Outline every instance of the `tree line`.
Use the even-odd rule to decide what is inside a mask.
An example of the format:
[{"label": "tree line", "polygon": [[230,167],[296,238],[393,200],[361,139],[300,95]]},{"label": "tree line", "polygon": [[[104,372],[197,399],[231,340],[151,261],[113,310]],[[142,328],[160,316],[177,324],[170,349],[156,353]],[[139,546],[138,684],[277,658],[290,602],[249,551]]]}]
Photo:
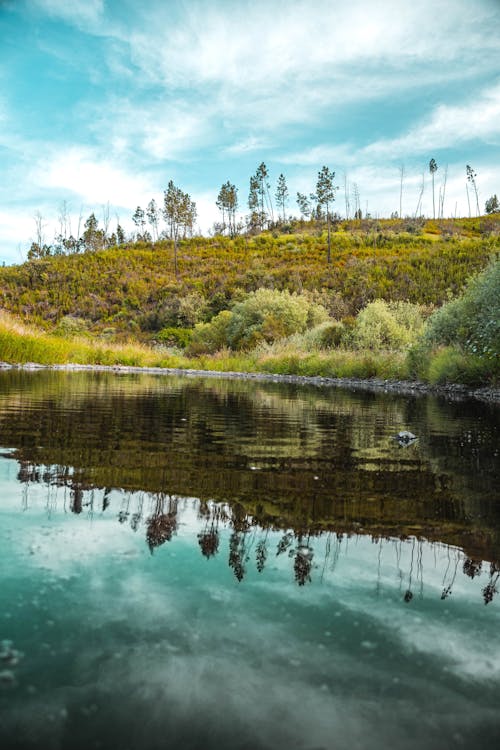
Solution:
[{"label": "tree line", "polygon": [[[28,252],[28,259],[38,258],[53,255],[95,251],[133,241],[156,242],[160,239],[173,240],[175,269],[177,274],[178,241],[194,235],[197,216],[196,204],[188,193],[183,191],[170,180],[163,196],[163,203],[160,207],[153,197],[145,209],[138,205],[131,218],[137,230],[128,238],[118,219],[114,231],[110,232],[109,203],[103,207],[101,227],[94,211],[86,219],[80,232],[82,220],[80,215],[76,236],[72,233],[67,204],[63,201],[58,218],[59,229],[52,244],[45,243],[43,218],[39,212],[34,215],[36,235]],[[280,173],[272,196],[269,169],[263,161],[249,179],[248,214],[238,220],[239,201],[237,187],[228,180],[220,188],[215,203],[221,214],[221,219],[213,224],[212,233],[233,237],[243,233],[256,234],[267,229],[284,228],[287,223],[292,223],[297,217],[287,214],[290,198],[286,177]],[[307,194],[297,191],[295,199],[302,220],[317,220],[327,225],[327,261],[331,261],[331,227],[342,218],[333,208],[339,186],[335,184],[335,173],[325,164],[318,173],[314,192]],[[359,189],[356,183],[350,184],[344,175],[345,219],[363,219]],[[437,214],[435,195],[435,175],[438,170],[438,163],[433,157],[429,163],[432,187],[433,218],[443,219],[448,170],[445,166],[443,181],[439,188]],[[477,174],[471,166],[466,165],[466,188],[469,216],[472,216],[471,199],[475,203],[476,215],[480,215],[479,195],[476,180]],[[403,191],[405,171],[403,164],[400,168],[399,212],[393,212],[390,218],[403,218]],[[500,204],[496,193],[485,202],[485,214],[500,213]],[[424,172],[413,218],[421,217],[422,202],[425,186]],[[160,230],[162,219],[167,227]],[[371,218],[367,209],[364,218]]]}]

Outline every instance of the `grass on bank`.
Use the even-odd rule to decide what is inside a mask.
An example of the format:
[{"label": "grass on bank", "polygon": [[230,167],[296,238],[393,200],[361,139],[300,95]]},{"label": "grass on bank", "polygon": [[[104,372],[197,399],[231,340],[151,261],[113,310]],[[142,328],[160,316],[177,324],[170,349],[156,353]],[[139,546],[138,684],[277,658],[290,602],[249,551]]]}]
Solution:
[{"label": "grass on bank", "polygon": [[155,349],[139,344],[109,344],[98,339],[66,338],[49,334],[21,323],[6,313],[0,313],[0,360],[12,364],[36,363],[41,365],[68,364],[178,368],[225,372],[257,372],[273,374],[341,378],[376,378],[400,380],[420,379],[431,384],[458,383],[477,385],[498,382],[495,374],[484,360],[451,347],[442,347],[435,350],[424,360],[420,353],[377,351],[351,351],[339,348],[323,351],[301,351],[291,342],[283,341],[247,352],[233,352],[227,348],[210,355],[187,357],[167,349]]}]

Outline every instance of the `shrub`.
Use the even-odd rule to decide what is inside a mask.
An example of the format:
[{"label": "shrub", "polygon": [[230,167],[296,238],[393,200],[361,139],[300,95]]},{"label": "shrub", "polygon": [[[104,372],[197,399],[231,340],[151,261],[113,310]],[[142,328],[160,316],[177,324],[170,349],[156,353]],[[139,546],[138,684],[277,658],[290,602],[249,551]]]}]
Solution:
[{"label": "shrub", "polygon": [[232,310],[232,317],[228,329],[228,343],[234,349],[248,349],[253,347],[261,341],[271,342],[288,336],[294,333],[300,333],[328,319],[328,314],[324,307],[311,301],[307,296],[289,292],[260,288],[235,305]]},{"label": "shrub", "polygon": [[486,360],[451,347],[444,347],[439,349],[431,355],[428,366],[427,379],[431,384],[442,384],[448,382],[465,384],[471,386],[481,385],[489,380],[492,374]]},{"label": "shrub", "polygon": [[417,305],[406,302],[386,302],[380,299],[370,303],[358,314],[351,338],[352,345],[356,348],[362,349],[379,350],[383,349],[394,350],[401,350],[415,342],[423,330],[424,323],[421,308]]},{"label": "shrub", "polygon": [[88,322],[80,318],[69,315],[66,315],[61,318],[54,330],[55,334],[63,336],[73,336],[82,334],[88,330]]},{"label": "shrub", "polygon": [[428,346],[455,344],[477,356],[493,360],[497,359],[500,349],[500,259],[496,259],[482,272],[470,279],[464,294],[460,297],[447,303],[429,317],[424,339]]},{"label": "shrub", "polygon": [[309,338],[311,342],[319,349],[329,349],[339,347],[343,342],[346,331],[346,326],[340,321],[333,320],[326,321],[312,329],[304,335]]},{"label": "shrub", "polygon": [[167,346],[183,348],[187,347],[192,337],[192,329],[187,328],[165,327],[154,336],[156,342],[163,344]]},{"label": "shrub", "polygon": [[227,310],[223,310],[208,323],[198,323],[192,332],[191,339],[187,349],[187,353],[194,356],[213,353],[227,346],[228,334],[228,330],[232,320],[233,314]]}]

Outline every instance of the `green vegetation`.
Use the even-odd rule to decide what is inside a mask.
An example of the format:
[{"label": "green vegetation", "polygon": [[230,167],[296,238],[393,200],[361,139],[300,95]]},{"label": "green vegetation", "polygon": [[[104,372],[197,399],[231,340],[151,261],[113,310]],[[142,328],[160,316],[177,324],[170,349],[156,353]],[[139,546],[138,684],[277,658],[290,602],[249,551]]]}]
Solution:
[{"label": "green vegetation", "polygon": [[[419,378],[431,382],[498,383],[500,273],[498,255],[500,248],[500,213],[477,219],[445,220],[355,220],[331,223],[331,263],[327,263],[328,228],[324,219],[297,222],[280,234],[276,231],[244,236],[178,239],[175,249],[173,241],[139,242],[103,250],[35,258],[20,266],[0,268],[0,305],[5,312],[0,320],[0,359],[10,362],[113,364],[270,372],[337,377]],[[259,184],[257,210],[267,198],[265,175]]]}]

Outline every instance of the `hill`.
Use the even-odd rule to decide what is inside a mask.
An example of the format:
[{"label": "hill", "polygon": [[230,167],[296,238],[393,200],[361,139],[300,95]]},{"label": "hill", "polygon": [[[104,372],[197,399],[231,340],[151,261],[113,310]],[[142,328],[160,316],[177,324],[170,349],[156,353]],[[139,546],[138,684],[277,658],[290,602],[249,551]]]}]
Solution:
[{"label": "hill", "polygon": [[486,266],[489,260],[500,248],[500,214],[484,218],[436,221],[400,220],[372,220],[340,222],[332,236],[332,263],[326,262],[326,230],[316,224],[303,222],[287,228],[287,233],[265,232],[256,236],[192,238],[181,241],[179,249],[179,273],[174,272],[173,243],[167,240],[151,244],[136,242],[93,252],[51,256],[0,269],[0,307],[24,320],[49,330],[99,333],[115,339],[131,338],[146,340],[166,326],[191,327],[201,321],[206,321],[250,292],[262,287],[299,292],[309,291],[337,320],[355,315],[368,303],[379,298],[389,301],[405,300],[431,307],[439,305],[462,290],[468,277]]}]

